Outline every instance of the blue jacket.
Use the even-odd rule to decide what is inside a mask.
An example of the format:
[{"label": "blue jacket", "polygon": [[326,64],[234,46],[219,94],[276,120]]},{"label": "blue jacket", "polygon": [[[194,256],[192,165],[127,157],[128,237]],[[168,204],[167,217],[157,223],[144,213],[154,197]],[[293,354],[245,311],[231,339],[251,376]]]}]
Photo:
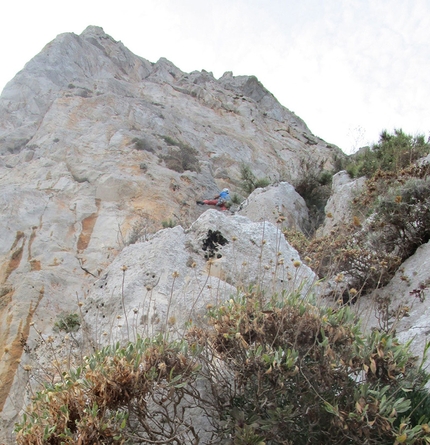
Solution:
[{"label": "blue jacket", "polygon": [[230,197],[229,192],[222,191],[219,195],[219,199],[222,199],[226,201],[230,199]]}]

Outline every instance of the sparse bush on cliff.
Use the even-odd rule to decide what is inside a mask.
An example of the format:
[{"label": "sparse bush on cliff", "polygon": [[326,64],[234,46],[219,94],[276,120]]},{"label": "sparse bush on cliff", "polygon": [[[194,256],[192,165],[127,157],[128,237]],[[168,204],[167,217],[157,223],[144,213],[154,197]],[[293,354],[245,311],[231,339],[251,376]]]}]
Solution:
[{"label": "sparse bush on cliff", "polygon": [[187,170],[198,172],[200,171],[199,161],[197,157],[198,151],[190,146],[174,139],[169,136],[162,136],[163,139],[169,147],[167,155],[160,155],[160,158],[164,161],[167,168],[182,173]]},{"label": "sparse bush on cliff", "polygon": [[430,237],[430,178],[423,179],[417,178],[412,178],[389,189],[386,194],[380,197],[376,205],[371,225],[371,229],[377,236],[377,245],[382,245],[387,252],[395,252],[403,260],[411,256],[419,246],[429,241]]},{"label": "sparse bush on cliff", "polygon": [[174,219],[170,218],[170,219],[162,221],[162,227],[165,228],[172,228],[176,226],[178,224]]},{"label": "sparse bush on cliff", "polygon": [[379,142],[371,147],[366,148],[352,156],[350,161],[345,167],[351,177],[368,176],[369,178],[379,170],[389,172],[398,172],[417,160],[422,157],[430,153],[430,142],[422,135],[413,136],[405,134],[401,129],[395,129],[393,135],[384,130],[380,136]]},{"label": "sparse bush on cliff", "polygon": [[60,317],[58,321],[54,324],[54,329],[58,331],[73,332],[77,331],[80,327],[81,323],[81,319],[78,313],[71,313],[64,316]]},{"label": "sparse bush on cliff", "polygon": [[324,209],[331,192],[332,173],[327,171],[319,172],[310,168],[307,174],[300,180],[294,184],[296,192],[300,194],[305,201],[308,208],[310,225],[309,235],[312,235],[324,220]]},{"label": "sparse bush on cliff", "polygon": [[[360,293],[367,293],[387,284],[394,275],[400,264],[412,255],[418,247],[430,240],[430,184],[429,180],[430,164],[417,165],[412,164],[398,171],[386,171],[378,170],[367,180],[364,189],[351,201],[353,216],[349,223],[345,223],[333,229],[329,235],[321,237],[316,236],[306,239],[302,236],[297,236],[291,229],[285,232],[286,239],[299,251],[302,258],[309,257],[308,265],[322,278],[334,277],[340,274],[345,276],[350,287],[358,289]],[[397,134],[396,138],[405,139],[404,134]],[[309,194],[312,196],[313,187],[308,187]]]},{"label": "sparse bush on cliff", "polygon": [[233,195],[231,197],[231,203],[236,205],[240,205],[243,201],[244,199],[239,194],[235,193],[233,193]]},{"label": "sparse bush on cliff", "polygon": [[251,194],[255,189],[267,187],[270,183],[270,180],[266,178],[257,178],[248,165],[242,163],[240,171],[241,175],[241,180],[240,187],[246,195]]},{"label": "sparse bush on cliff", "polygon": [[[327,278],[336,277],[336,280],[343,281],[341,277],[345,277],[349,287],[357,288],[360,293],[369,292],[388,283],[401,263],[401,258],[394,252],[388,252],[382,247],[376,250],[369,241],[370,233],[362,228],[357,219],[357,222],[334,229],[329,235],[306,240],[296,235],[291,231],[285,233],[287,239],[299,252],[302,258],[307,258],[307,265],[313,269],[319,276]],[[344,286],[339,286],[340,290]]]},{"label": "sparse bush on cliff", "polygon": [[140,138],[136,137],[132,139],[132,143],[134,144],[134,148],[137,150],[143,151],[154,152],[154,150],[150,143],[144,138]]}]

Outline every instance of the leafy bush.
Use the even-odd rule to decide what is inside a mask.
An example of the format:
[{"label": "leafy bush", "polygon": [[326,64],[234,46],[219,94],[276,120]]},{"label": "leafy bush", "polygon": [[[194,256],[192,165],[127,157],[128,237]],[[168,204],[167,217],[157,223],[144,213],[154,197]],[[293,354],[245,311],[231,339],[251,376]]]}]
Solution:
[{"label": "leafy bush", "polygon": [[401,129],[395,129],[393,135],[384,130],[380,136],[379,142],[371,147],[367,147],[351,157],[351,161],[347,164],[345,168],[352,177],[365,176],[371,177],[378,170],[393,172],[398,172],[407,167],[418,159],[430,153],[430,144],[423,135],[413,136],[405,134]]},{"label": "leafy bush", "polygon": [[375,215],[371,224],[371,228],[377,235],[377,245],[382,244],[387,252],[395,252],[403,260],[411,256],[419,246],[429,241],[430,237],[430,177],[425,179],[415,178],[407,180],[405,183],[401,183],[392,188],[384,195],[380,197],[375,209]]},{"label": "leafy bush", "polygon": [[182,173],[187,170],[198,172],[200,171],[199,161],[197,157],[198,151],[188,145],[174,139],[169,136],[162,136],[163,139],[169,147],[167,155],[161,155],[161,159],[163,159],[167,168]]},{"label": "leafy bush", "polygon": [[324,219],[325,215],[324,209],[331,192],[332,173],[327,171],[318,172],[311,169],[302,179],[294,184],[296,192],[300,194],[305,201],[309,211],[309,221],[311,221],[310,236],[320,226]]},{"label": "leafy bush", "polygon": [[55,323],[54,328],[54,329],[58,331],[73,332],[77,331],[80,327],[81,323],[81,318],[79,314],[75,313],[71,313],[62,317]]},{"label": "leafy bush", "polygon": [[188,389],[195,380],[199,367],[185,342],[170,342],[160,336],[154,339],[140,339],[123,347],[118,344],[106,347],[90,357],[86,357],[82,366],[63,375],[60,383],[48,384],[34,396],[31,406],[23,416],[22,421],[16,425],[16,440],[19,445],[44,444],[113,444],[182,443],[197,444],[196,432],[185,418],[188,408],[187,401],[191,396]]},{"label": "leafy bush", "polygon": [[[206,444],[230,443],[239,445],[258,444],[381,444],[406,443],[425,444],[430,440],[429,415],[425,410],[428,405],[428,394],[424,388],[429,376],[418,366],[407,345],[400,345],[393,335],[376,331],[366,335],[361,332],[358,321],[348,307],[320,308],[297,292],[272,296],[268,301],[258,289],[251,290],[207,311],[207,324],[190,325],[181,341],[171,341],[164,335],[106,347],[86,358],[80,367],[62,374],[59,383],[49,383],[33,397],[31,404],[16,427],[16,440],[19,445],[89,443],[93,444],[202,443],[192,419],[205,415],[213,424],[212,437],[204,439]],[[422,415],[418,419],[412,416],[420,411]]]},{"label": "leafy bush", "polygon": [[349,308],[320,308],[302,298],[299,293],[274,297],[266,302],[260,292],[251,291],[209,311],[208,320],[212,330],[203,329],[190,332],[189,341],[205,346],[201,355],[206,354],[206,365],[201,368],[213,382],[214,400],[220,419],[220,439],[230,438],[229,443],[241,445],[254,444],[391,444],[395,441],[407,443],[426,443],[430,438],[428,426],[429,412],[414,424],[405,413],[410,412],[414,402],[410,395],[415,391],[421,392],[429,377],[414,365],[415,361],[406,346],[399,344],[393,336],[376,331],[366,335],[362,333],[356,320]]},{"label": "leafy bush", "polygon": [[241,181],[240,186],[243,191],[248,195],[252,193],[255,189],[267,187],[270,183],[270,180],[266,178],[257,178],[248,165],[242,163],[240,172],[241,174]]}]

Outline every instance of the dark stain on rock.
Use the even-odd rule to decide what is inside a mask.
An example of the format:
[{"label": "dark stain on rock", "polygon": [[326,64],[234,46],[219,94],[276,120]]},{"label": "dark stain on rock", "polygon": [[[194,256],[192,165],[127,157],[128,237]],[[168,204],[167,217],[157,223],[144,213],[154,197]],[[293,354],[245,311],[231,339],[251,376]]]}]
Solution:
[{"label": "dark stain on rock", "polygon": [[208,260],[212,258],[220,258],[223,256],[218,252],[219,246],[223,246],[229,242],[222,234],[219,230],[213,231],[209,228],[207,235],[207,237],[203,240],[203,244],[202,249],[205,253],[204,257]]}]

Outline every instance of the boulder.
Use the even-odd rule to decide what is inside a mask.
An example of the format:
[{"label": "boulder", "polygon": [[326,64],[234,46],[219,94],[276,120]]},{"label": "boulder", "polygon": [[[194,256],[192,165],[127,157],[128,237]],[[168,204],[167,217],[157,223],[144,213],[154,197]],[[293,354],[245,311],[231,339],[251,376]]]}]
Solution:
[{"label": "boulder", "polygon": [[352,222],[352,214],[351,203],[355,195],[361,191],[365,183],[366,178],[362,177],[354,180],[350,178],[349,174],[345,171],[340,171],[333,176],[332,183],[332,192],[325,208],[325,214],[326,216],[323,224],[317,231],[317,237],[328,236],[333,229],[347,223]]},{"label": "boulder", "polygon": [[221,211],[209,209],[204,213],[186,230],[179,226],[158,231],[150,240],[128,246],[119,254],[86,296],[84,308],[91,326],[97,321],[97,329],[100,343],[104,342],[103,334],[107,333],[109,342],[127,338],[131,333],[143,335],[165,330],[182,331],[186,322],[192,319],[198,320],[210,305],[218,304],[253,286],[264,288],[269,298],[271,292],[291,291],[300,288],[304,298],[312,289],[316,276],[300,259],[296,250],[287,243],[279,228],[268,221],[254,222],[245,217],[237,215],[230,216]]},{"label": "boulder", "polygon": [[[417,249],[415,253],[402,264],[388,285],[380,289],[375,290],[372,294],[361,298],[356,306],[356,310],[361,314],[367,328],[378,328],[391,329],[402,343],[411,342],[411,351],[418,356],[422,357],[426,344],[430,339],[430,328],[428,323],[430,315],[430,241]],[[427,370],[430,365],[430,357],[427,357],[425,363]],[[390,312],[390,320],[385,316]]]},{"label": "boulder", "polygon": [[254,190],[242,204],[238,214],[245,216],[254,221],[267,221],[285,228],[290,228],[305,232],[309,225],[309,219],[307,206],[303,198],[297,193],[292,185],[286,182],[280,182],[279,184]]}]

